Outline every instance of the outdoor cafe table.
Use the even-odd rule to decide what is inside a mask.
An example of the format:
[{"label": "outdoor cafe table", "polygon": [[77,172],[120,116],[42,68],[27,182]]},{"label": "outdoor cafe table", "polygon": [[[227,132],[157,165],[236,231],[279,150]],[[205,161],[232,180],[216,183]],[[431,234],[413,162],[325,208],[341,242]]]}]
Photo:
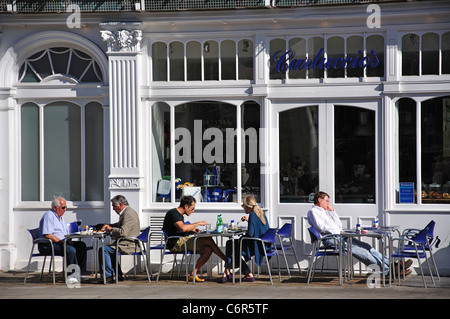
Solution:
[{"label": "outdoor cafe table", "polygon": [[[380,244],[380,248],[382,255],[382,261],[384,262],[386,251],[386,244],[388,249],[388,254],[389,260],[392,253],[392,234],[394,231],[398,231],[399,226],[393,226],[383,227],[384,226],[376,228],[368,227],[363,227],[361,232],[358,232],[354,229],[344,229],[341,235],[347,243],[348,251],[348,257],[349,265],[351,265],[352,251],[352,238],[357,237],[366,237],[378,239]],[[382,278],[383,286],[385,286],[385,273],[383,269],[379,269],[382,273]],[[391,271],[389,271],[389,286],[391,283]],[[350,279],[352,275],[352,269],[350,269],[349,274]]]},{"label": "outdoor cafe table", "polygon": [[[196,243],[198,238],[203,237],[215,237],[230,238],[232,241],[232,265],[234,265],[235,261],[235,237],[241,235],[242,235],[247,231],[243,230],[238,230],[236,231],[229,230],[219,233],[215,231],[211,231],[209,232],[203,231],[193,234],[194,238],[194,243],[193,262],[194,268],[196,263],[195,257],[196,253]],[[233,284],[235,284],[235,277],[233,274]],[[193,276],[193,282],[195,285],[195,277],[197,276]]]},{"label": "outdoor cafe table", "polygon": [[[105,274],[104,245],[104,239],[108,233],[104,232],[94,232],[90,234],[86,233],[76,232],[78,233],[74,233],[65,235],[66,240],[64,240],[64,263],[65,269],[67,269],[66,248],[67,241],[70,239],[80,238],[78,239],[88,238],[95,239],[95,244],[93,249],[95,270],[97,265],[98,251],[98,242],[102,243],[101,244],[102,254],[102,270],[103,270],[102,274]],[[65,280],[67,283],[67,270],[64,271]],[[103,275],[103,281],[106,285],[106,276]]]}]

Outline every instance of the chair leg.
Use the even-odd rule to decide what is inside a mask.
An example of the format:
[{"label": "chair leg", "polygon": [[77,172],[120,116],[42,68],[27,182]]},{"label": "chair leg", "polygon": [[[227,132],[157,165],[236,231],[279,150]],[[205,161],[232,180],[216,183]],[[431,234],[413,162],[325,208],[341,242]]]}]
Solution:
[{"label": "chair leg", "polygon": [[431,246],[429,251],[430,255],[430,258],[433,265],[433,267],[437,276],[438,280],[440,280],[440,277],[437,267],[433,254],[433,253],[431,249]]},{"label": "chair leg", "polygon": [[302,272],[299,261],[298,257],[296,253],[295,247],[293,243],[292,238],[288,238],[290,239],[291,247],[293,251],[296,261],[296,263],[297,263],[300,275],[302,274]]}]

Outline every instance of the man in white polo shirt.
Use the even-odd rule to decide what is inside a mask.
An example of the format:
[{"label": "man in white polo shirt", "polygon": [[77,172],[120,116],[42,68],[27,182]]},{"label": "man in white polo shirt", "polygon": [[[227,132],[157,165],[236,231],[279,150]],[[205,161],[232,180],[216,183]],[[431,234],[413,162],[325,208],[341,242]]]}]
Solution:
[{"label": "man in white polo shirt", "polygon": [[[68,234],[68,229],[63,215],[66,211],[66,200],[61,197],[55,197],[52,202],[52,209],[46,212],[40,220],[39,229],[39,237],[50,239],[53,243],[55,255],[64,256],[64,245],[65,235]],[[86,244],[82,241],[68,241],[66,247],[66,251],[67,265],[76,264],[79,266],[82,274],[86,273]],[[51,248],[50,244],[43,243],[39,243],[38,248],[41,253],[51,253]],[[81,276],[81,280],[87,280],[88,276]]]}]

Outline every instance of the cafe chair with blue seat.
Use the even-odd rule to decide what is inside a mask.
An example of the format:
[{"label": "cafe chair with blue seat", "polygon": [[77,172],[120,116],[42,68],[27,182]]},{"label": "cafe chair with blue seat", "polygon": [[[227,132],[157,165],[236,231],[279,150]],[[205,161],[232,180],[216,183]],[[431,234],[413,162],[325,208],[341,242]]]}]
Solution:
[{"label": "cafe chair with blue seat", "polygon": [[[134,253],[128,254],[133,256],[134,266],[134,275],[136,278],[136,260],[137,256],[142,256],[144,263],[147,276],[149,282],[151,282],[151,276],[149,272],[148,261],[148,254],[147,245],[149,234],[150,227],[145,228],[138,237],[122,237],[117,240],[117,247],[119,247],[120,241],[125,240],[131,240],[135,241],[138,245],[141,251],[132,252]],[[116,272],[115,270],[116,276],[116,284],[118,281],[118,272],[119,256],[124,255],[119,252],[119,249],[116,248]]]},{"label": "cafe chair with blue seat", "polygon": [[[341,236],[337,234],[331,234],[323,236],[313,227],[308,228],[311,240],[311,242],[313,245],[311,255],[308,272],[307,279],[307,284],[309,284],[313,278],[318,257],[326,258],[324,257],[336,257],[337,266],[338,268],[339,284],[342,285],[343,283],[343,263],[345,254],[342,248],[343,246],[343,241]],[[333,239],[335,248],[329,248],[322,246],[322,242],[328,239]],[[322,272],[323,270],[323,264],[322,266]]]},{"label": "cafe chair with blue seat", "polygon": [[[438,280],[440,280],[440,276],[433,254],[432,248],[434,245],[437,249],[441,241],[438,236],[434,237],[434,233],[435,223],[433,219],[424,227],[429,229],[428,230],[426,235],[427,239],[427,243],[423,247],[429,254],[434,270],[437,276]],[[409,228],[403,231],[402,236],[403,238],[413,239],[422,229]],[[403,250],[408,251],[414,251],[415,248],[411,241],[403,246]],[[422,249],[420,246],[417,248]]]},{"label": "cafe chair with blue seat", "polygon": [[[24,281],[25,285],[28,277],[28,276],[32,258],[35,257],[44,257],[43,263],[40,276],[40,281],[42,281],[43,273],[45,267],[46,259],[47,257],[51,257],[50,261],[49,274],[51,270],[53,273],[53,284],[57,283],[56,282],[55,277],[55,257],[53,245],[51,240],[46,238],[39,238],[39,228],[29,229],[28,230],[32,238],[32,246],[29,258],[26,275]],[[51,253],[39,253],[41,252],[35,253],[34,251],[36,244],[40,244],[38,243],[43,243],[50,244],[51,248]]]},{"label": "cafe chair with blue seat", "polygon": [[183,263],[184,258],[186,260],[185,265],[186,284],[187,282],[188,284],[188,276],[189,276],[188,272],[189,262],[187,262],[188,257],[192,254],[187,250],[187,246],[185,241],[184,244],[184,250],[182,251],[176,252],[172,252],[167,248],[167,244],[170,239],[181,238],[185,238],[182,236],[167,236],[167,235],[161,227],[161,229],[164,235],[165,239],[163,248],[161,250],[161,256],[159,269],[156,282],[157,281],[158,283],[160,275],[162,271],[162,267],[165,255],[173,255],[174,258],[173,263],[171,275],[172,276],[176,261],[176,256],[178,255],[182,255],[181,267]]},{"label": "cafe chair with blue seat", "polygon": [[[290,268],[288,264],[286,255],[285,251],[292,250],[300,273],[301,275],[301,269],[299,261],[296,252],[293,238],[291,235],[292,224],[288,223],[285,223],[277,232],[277,236],[279,240],[279,244],[276,245],[277,250],[281,251],[283,255],[285,264],[288,272],[289,278],[291,278]],[[287,241],[283,239],[287,239],[289,241]]]},{"label": "cafe chair with blue seat", "polygon": [[273,283],[269,261],[269,257],[277,256],[278,273],[280,282],[281,282],[281,278],[280,265],[278,251],[275,246],[276,242],[276,237],[278,229],[274,228],[269,228],[265,234],[260,238],[246,237],[242,237],[240,241],[240,253],[239,258],[240,262],[239,266],[240,270],[240,284],[242,281],[242,255],[243,249],[242,251],[244,241],[255,241],[260,244],[264,253],[264,257],[266,261],[267,266],[271,285],[273,285]]},{"label": "cafe chair with blue seat", "polygon": [[[418,260],[424,287],[427,288],[427,286],[421,261],[424,258],[426,262],[430,272],[433,285],[435,284],[427,254],[425,248],[428,243],[427,240],[428,226],[418,233],[412,238],[407,238],[403,237],[399,238],[394,238],[392,242],[398,241],[398,249],[392,253],[391,258],[392,264],[396,258],[403,259],[403,263],[406,258],[413,258]],[[405,242],[408,245],[412,245],[413,250],[405,250]],[[400,273],[400,263],[398,263],[398,267],[397,272]],[[400,281],[400,274],[397,279]]]}]

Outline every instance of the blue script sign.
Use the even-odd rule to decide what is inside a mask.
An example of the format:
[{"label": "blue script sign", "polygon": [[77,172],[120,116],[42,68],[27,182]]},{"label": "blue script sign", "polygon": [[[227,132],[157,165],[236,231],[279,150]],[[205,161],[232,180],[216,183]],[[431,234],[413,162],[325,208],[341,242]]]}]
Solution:
[{"label": "blue script sign", "polygon": [[[370,67],[374,68],[378,66],[380,62],[374,50],[371,50],[371,55],[362,57],[358,56],[342,58],[343,57],[333,58],[329,57],[327,58],[321,57],[324,50],[322,47],[319,51],[313,61],[306,57],[302,59],[294,59],[294,52],[291,50],[284,52],[280,50],[275,53],[272,58],[275,63],[276,61],[276,71],[282,73],[288,70],[315,69],[333,69],[363,68]],[[361,51],[358,52],[362,55]]]}]

